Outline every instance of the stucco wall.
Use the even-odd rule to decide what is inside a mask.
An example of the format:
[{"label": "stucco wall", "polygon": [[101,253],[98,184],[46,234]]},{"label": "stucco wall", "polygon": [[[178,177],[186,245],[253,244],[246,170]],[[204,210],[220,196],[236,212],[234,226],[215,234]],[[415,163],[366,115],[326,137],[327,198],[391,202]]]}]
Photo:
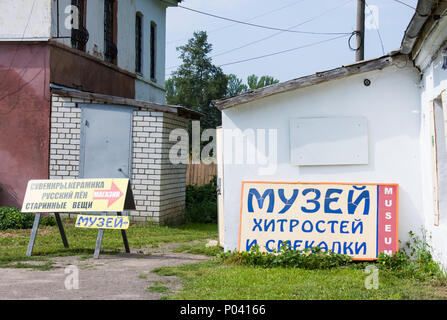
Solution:
[{"label": "stucco wall", "polygon": [[0,0],[0,39],[5,40],[24,40],[49,39],[51,35],[51,6],[52,0],[41,0],[37,1],[23,0]]},{"label": "stucco wall", "polygon": [[[165,103],[165,93],[164,89],[165,73],[166,6],[160,0],[128,0],[124,1],[118,1],[117,12],[117,21],[118,25],[117,36],[117,46],[118,50],[117,63],[117,67],[135,74],[135,16],[138,11],[143,15],[143,28],[142,33],[143,41],[142,58],[142,73],[134,80],[135,94],[132,98],[142,101],[161,103]],[[86,22],[86,27],[89,33],[89,40],[86,45],[86,52],[91,55],[104,60],[104,1],[87,1]],[[71,47],[71,39],[61,37],[70,37],[71,33],[70,30],[65,28],[65,21],[68,15],[64,12],[67,5],[71,4],[71,0],[59,0],[59,36],[62,38],[55,40]],[[155,80],[150,78],[150,25],[152,21],[157,25],[156,42],[156,75]],[[57,13],[53,13],[54,16],[53,23],[53,37],[57,36]],[[53,12],[57,9],[53,3]],[[111,95],[120,95],[115,93]]]},{"label": "stucco wall", "polygon": [[[272,175],[260,175],[258,169],[263,166],[244,164],[229,164],[227,158],[224,162],[224,240],[225,250],[237,249],[239,222],[241,182],[245,180],[252,181],[337,182],[358,183],[396,183],[400,184],[399,215],[399,238],[404,241],[408,239],[408,231],[417,231],[424,224],[420,164],[420,118],[418,74],[409,62],[406,67],[402,65],[389,67],[380,71],[374,71],[273,96],[224,110],[222,115],[224,148],[224,158],[228,153],[227,144],[229,139],[227,129],[277,129],[277,169]],[[367,165],[294,166],[290,164],[289,119],[303,117],[366,117],[368,125],[369,160]],[[371,79],[371,85],[367,88],[362,81],[366,78]]]},{"label": "stucco wall", "polygon": [[49,75],[49,46],[45,44],[0,44],[0,187],[4,190],[0,190],[0,205],[12,205],[21,207],[28,180],[33,179],[48,179],[48,162],[50,126]]},{"label": "stucco wall", "polygon": [[[438,105],[445,109],[447,106],[442,106],[441,95],[442,91],[447,89],[447,70],[442,70],[443,59],[440,53],[440,49],[444,48],[447,37],[447,21],[442,19],[426,39],[416,60],[416,64],[421,70],[423,75],[420,85],[422,93],[420,98],[421,112],[421,135],[420,139],[422,170],[422,181],[424,205],[424,216],[425,222],[424,227],[427,232],[429,242],[433,248],[435,258],[447,266],[447,205],[446,207],[447,196],[444,191],[447,187],[446,181],[441,178],[446,175],[446,163],[438,158],[439,182],[438,198],[439,200],[439,225],[435,226],[434,189],[434,181],[432,177],[433,164],[432,157],[432,138],[430,122],[431,118],[430,110],[431,108],[431,101],[435,100]],[[445,146],[447,139],[445,135],[437,134],[438,154],[441,148]],[[439,116],[436,121],[443,119]],[[444,121],[447,120],[444,115]]]}]

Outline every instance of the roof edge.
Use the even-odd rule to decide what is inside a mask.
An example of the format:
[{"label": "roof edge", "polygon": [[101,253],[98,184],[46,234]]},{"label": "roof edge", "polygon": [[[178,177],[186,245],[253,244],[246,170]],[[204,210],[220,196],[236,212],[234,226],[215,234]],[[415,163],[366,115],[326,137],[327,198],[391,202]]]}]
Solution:
[{"label": "roof edge", "polygon": [[400,52],[404,54],[410,54],[413,50],[415,44],[419,37],[421,31],[426,22],[430,16],[432,12],[433,6],[433,0],[419,0],[414,14],[405,32],[401,45]]},{"label": "roof edge", "polygon": [[172,113],[184,118],[196,120],[199,120],[203,114],[199,112],[192,110],[182,106],[178,106],[141,101],[133,99],[114,96],[96,93],[86,92],[60,86],[54,84],[50,84],[51,92],[61,96],[81,99],[94,100],[102,103],[146,108],[155,111]]},{"label": "roof edge", "polygon": [[398,51],[394,51],[384,56],[374,59],[361,61],[356,63],[329,70],[298,78],[284,82],[275,84],[251,91],[235,96],[214,101],[213,102],[216,107],[220,110],[227,109],[242,104],[250,102],[270,96],[326,82],[370,71],[382,69],[403,60],[407,61],[408,56],[402,54]]}]

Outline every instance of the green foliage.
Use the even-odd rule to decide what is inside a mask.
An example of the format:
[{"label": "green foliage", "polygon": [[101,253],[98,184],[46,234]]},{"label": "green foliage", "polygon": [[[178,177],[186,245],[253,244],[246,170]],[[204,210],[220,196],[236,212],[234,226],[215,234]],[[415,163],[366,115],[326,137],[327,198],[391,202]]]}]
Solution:
[{"label": "green foliage", "polygon": [[212,50],[212,45],[208,43],[207,34],[203,31],[194,32],[193,36],[186,45],[177,48],[183,63],[176,71],[172,73],[172,77],[166,81],[166,99],[169,104],[180,105],[200,112],[204,114],[201,120],[201,126],[204,128],[214,128],[220,125],[221,121],[221,115],[219,110],[212,105],[212,101],[221,98],[225,96],[228,80],[221,68],[212,64],[211,59],[208,55]]},{"label": "green foliage", "polygon": [[57,222],[56,221],[55,217],[51,215],[49,215],[40,219],[40,225],[45,226],[55,226]]},{"label": "green foliage", "polygon": [[210,183],[201,186],[189,185],[186,186],[186,203],[185,214],[187,222],[196,223],[217,223],[217,187],[216,178],[215,176]]},{"label": "green foliage", "polygon": [[14,207],[0,207],[0,230],[17,229],[27,229],[32,227],[34,219],[34,215],[30,213],[21,213],[19,209]]},{"label": "green foliage", "polygon": [[291,250],[286,246],[283,245],[279,253],[260,252],[259,246],[253,246],[249,252],[229,252],[223,253],[218,257],[223,261],[230,264],[256,266],[265,268],[282,267],[308,269],[308,270],[319,269],[328,269],[347,265],[352,260],[349,256],[341,254],[337,254],[330,251],[327,252],[323,251],[319,247],[307,248],[301,251],[297,250]]},{"label": "green foliage", "polygon": [[179,105],[198,111],[204,114],[201,120],[201,129],[215,128],[221,124],[221,113],[212,103],[213,100],[218,100],[225,97],[233,96],[279,82],[279,80],[267,75],[259,77],[253,74],[248,77],[246,84],[234,74],[226,75],[220,67],[214,65],[209,55],[212,50],[212,46],[208,41],[207,33],[203,31],[194,32],[192,38],[183,46],[177,48],[182,63],[178,68],[165,83],[166,91],[166,99],[168,104]]},{"label": "green foliage", "polygon": [[279,80],[275,79],[272,77],[267,75],[259,77],[254,74],[253,74],[247,77],[247,83],[250,90],[254,90],[267,86],[274,84],[279,82]]},{"label": "green foliage", "polygon": [[259,77],[257,75],[253,74],[247,77],[247,84],[244,84],[242,79],[239,79],[235,74],[227,75],[228,81],[226,97],[230,97],[261,88],[270,85],[280,82],[271,76],[266,75]]},{"label": "green foliage", "polygon": [[407,242],[404,249],[395,253],[394,255],[389,256],[380,252],[377,262],[381,268],[396,271],[397,274],[403,277],[411,277],[419,279],[423,279],[430,278],[440,280],[446,280],[447,278],[445,272],[440,265],[440,264],[433,260],[432,252],[432,248],[428,242],[426,231],[422,230],[422,238],[420,238],[412,231],[409,232],[410,237],[410,241]]}]

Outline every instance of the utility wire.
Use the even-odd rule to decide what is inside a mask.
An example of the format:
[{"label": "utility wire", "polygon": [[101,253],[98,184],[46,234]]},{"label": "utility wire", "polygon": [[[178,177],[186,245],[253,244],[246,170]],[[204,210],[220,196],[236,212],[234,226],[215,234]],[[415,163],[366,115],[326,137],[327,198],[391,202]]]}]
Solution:
[{"label": "utility wire", "polygon": [[351,33],[349,32],[320,32],[306,31],[302,31],[286,29],[279,28],[254,24],[229,18],[219,16],[201,11],[194,9],[182,6],[179,5],[178,7],[194,12],[225,20],[250,26],[255,27],[262,28],[270,30],[280,31],[287,32],[304,34],[321,35],[347,35]]},{"label": "utility wire", "polygon": [[277,55],[302,49],[318,45],[324,43],[347,37],[347,35],[339,35],[339,36],[324,40],[323,40],[305,45],[293,48],[272,53],[260,56],[245,59],[237,61],[226,63],[219,65],[219,67],[231,65],[250,61],[264,58]]},{"label": "utility wire", "polygon": [[[215,55],[210,56],[210,58],[214,58],[223,55],[233,52],[252,45],[269,39],[274,37],[285,32],[286,31],[280,31],[278,32],[266,37],[250,42],[238,47],[219,53]],[[353,1],[354,0],[349,0],[339,5],[331,8],[325,11],[298,24],[291,27],[287,29],[290,30],[297,27],[305,24],[315,20],[331,12],[344,6]],[[177,66],[173,66],[166,68],[166,70],[170,70],[178,67],[180,65],[175,65]],[[347,35],[351,35],[349,34],[344,34]]]},{"label": "utility wire", "polygon": [[[227,54],[235,51],[252,45],[269,39],[274,37],[286,31],[280,31],[269,36],[250,42],[238,47],[210,56],[212,58]],[[291,30],[295,28],[315,20],[326,14],[346,5],[347,4],[353,1],[354,0],[349,0],[337,6],[329,9],[323,12],[318,15],[311,18],[296,25],[290,27],[286,30]]]},{"label": "utility wire", "polygon": [[[252,21],[259,18],[270,14],[296,5],[305,1],[307,0],[299,0],[287,5],[272,10],[256,16],[247,20],[248,21]],[[225,26],[207,31],[207,33],[212,33],[218,31],[219,31],[238,25],[238,23],[234,23]],[[183,38],[181,39],[174,40],[170,41],[167,41],[167,44],[175,43],[181,41],[187,40],[190,38]]]},{"label": "utility wire", "polygon": [[[379,28],[376,22],[375,17],[373,17],[374,21],[374,25],[375,25],[378,36],[379,39],[381,44],[382,54],[385,55],[385,51],[383,41],[380,33]],[[369,11],[372,16],[373,14],[373,12],[366,1],[365,0],[365,4]]]},{"label": "utility wire", "polygon": [[416,11],[417,9],[414,7],[402,1],[398,0],[392,0],[394,1],[410,8]]}]

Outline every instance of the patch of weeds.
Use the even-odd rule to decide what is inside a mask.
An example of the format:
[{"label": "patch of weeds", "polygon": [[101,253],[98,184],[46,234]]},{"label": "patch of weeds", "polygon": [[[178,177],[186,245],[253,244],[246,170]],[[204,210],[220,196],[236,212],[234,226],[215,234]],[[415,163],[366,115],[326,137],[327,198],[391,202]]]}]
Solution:
[{"label": "patch of weeds", "polygon": [[185,244],[181,245],[173,250],[173,252],[182,252],[201,255],[212,256],[216,256],[221,253],[223,252],[223,248],[222,248],[218,246],[212,246],[206,247],[206,243],[204,242],[200,242],[202,243]]},{"label": "patch of weeds", "polygon": [[411,231],[409,233],[410,237],[410,241],[407,242],[403,250],[397,252],[391,256],[381,253],[379,255],[377,262],[380,268],[390,270],[394,272],[396,276],[408,278],[415,278],[422,281],[431,280],[437,281],[441,283],[447,284],[447,275],[438,262],[434,261],[432,254],[433,249],[429,243],[428,237],[426,231],[422,230],[421,234],[423,238],[421,238]]},{"label": "patch of weeds", "polygon": [[154,268],[151,272],[161,276],[174,276],[177,274],[175,270],[176,269],[174,269],[170,267],[160,267],[158,268]]},{"label": "patch of weeds", "polygon": [[149,286],[147,290],[151,292],[158,293],[166,293],[170,291],[170,288],[165,286],[151,286],[150,288]]},{"label": "patch of weeds", "polygon": [[147,275],[145,274],[141,274],[137,276],[139,277],[137,278],[142,279],[147,279]]},{"label": "patch of weeds", "polygon": [[328,269],[347,265],[351,262],[351,258],[349,256],[342,254],[337,254],[330,251],[323,251],[320,247],[307,248],[301,251],[295,250],[290,250],[287,244],[283,245],[278,253],[274,252],[262,252],[259,250],[259,246],[253,246],[249,252],[238,252],[236,251],[223,253],[218,256],[219,260],[226,263],[236,265],[240,265],[255,266],[267,268],[280,267],[286,267],[307,269],[311,270],[316,269]]},{"label": "patch of weeds", "polygon": [[0,264],[0,267],[5,268],[22,268],[31,269],[39,271],[46,271],[51,270],[54,263],[55,262],[47,261],[46,263],[42,264],[37,264],[21,262]]}]

